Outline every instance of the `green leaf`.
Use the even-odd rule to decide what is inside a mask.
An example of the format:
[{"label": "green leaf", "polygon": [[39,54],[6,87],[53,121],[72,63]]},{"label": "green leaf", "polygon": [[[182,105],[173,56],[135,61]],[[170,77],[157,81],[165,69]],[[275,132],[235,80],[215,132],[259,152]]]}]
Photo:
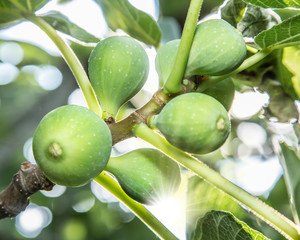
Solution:
[{"label": "green leaf", "polygon": [[250,240],[254,239],[267,240],[267,238],[260,233],[252,229],[244,223],[235,218],[231,213],[222,211],[217,211],[213,210],[213,211],[206,213],[204,217],[198,220],[196,226],[192,240],[217,240],[215,239],[224,240]]},{"label": "green leaf", "polygon": [[249,5],[241,20],[237,25],[237,29],[242,33],[244,37],[253,37],[264,30],[268,29],[273,25],[278,23],[275,19],[270,13],[270,12],[263,8],[257,6],[251,5]]},{"label": "green leaf", "polygon": [[278,78],[280,81],[286,93],[291,97],[296,100],[300,100],[300,64],[299,66],[300,58],[300,46],[291,46],[293,47],[288,47],[281,49],[280,49],[277,62],[277,67],[276,69]]},{"label": "green leaf", "polygon": [[19,10],[15,10],[5,9],[0,6],[0,29],[2,29],[7,28],[20,22],[23,20],[23,16],[22,18]]},{"label": "green leaf", "polygon": [[288,122],[293,119],[297,119],[298,117],[298,111],[293,99],[290,98],[284,91],[282,87],[278,81],[269,80],[265,80],[259,87],[260,90],[265,91],[269,94],[270,97],[269,104],[265,109],[265,115],[270,118],[271,117],[275,117],[281,122]]},{"label": "green leaf", "polygon": [[290,18],[277,25],[274,26],[268,30],[262,32],[256,36],[255,41],[262,49],[267,48],[280,48],[300,44],[300,15],[296,15],[296,16]]},{"label": "green leaf", "polygon": [[9,9],[16,9],[24,11],[28,11],[33,12],[39,9],[45,5],[49,0],[10,0],[0,1],[0,8]]},{"label": "green leaf", "polygon": [[51,11],[41,16],[44,20],[48,22],[51,26],[57,30],[70,36],[83,42],[90,43],[96,43],[100,41],[100,39],[99,39],[94,36],[70,21],[68,18],[59,12],[55,11]]},{"label": "green leaf", "polygon": [[292,7],[299,8],[300,6],[300,1],[298,0],[243,0],[244,2],[256,5],[261,7],[268,8],[281,8]]},{"label": "green leaf", "polygon": [[100,5],[102,9],[107,22],[110,28],[114,31],[118,29],[122,29],[124,31],[132,37],[145,43],[153,46],[158,47],[161,37],[161,32],[156,22],[149,15],[144,12],[139,10],[134,7],[126,0],[113,0],[115,1],[107,0],[95,0]]},{"label": "green leaf", "polygon": [[241,19],[243,15],[246,5],[242,0],[230,0],[220,9],[221,13],[221,18],[225,20],[235,27],[237,26],[237,24]]},{"label": "green leaf", "polygon": [[23,12],[33,12],[39,9],[45,5],[49,0],[26,0],[28,1],[22,0],[6,0],[4,1],[0,1],[0,29],[6,28],[16,24],[24,20],[22,13]]},{"label": "green leaf", "polygon": [[300,14],[300,9],[296,9],[286,8],[284,9],[275,9],[274,12],[275,12],[280,16],[281,20],[285,20],[296,15]]},{"label": "green leaf", "polygon": [[279,155],[282,166],[283,166],[285,183],[286,183],[287,189],[291,203],[295,203],[296,210],[297,212],[293,215],[297,214],[298,216],[300,213],[300,177],[299,173],[300,165],[300,159],[299,152],[294,148],[289,146],[288,146],[285,142],[281,143],[280,142],[281,154]]},{"label": "green leaf", "polygon": [[226,194],[205,181],[196,176],[188,178],[187,212],[186,221],[186,226],[188,238],[192,237],[188,235],[192,233],[195,226],[195,223],[199,217],[204,215],[207,212],[213,210],[224,210],[229,211],[235,215],[239,218],[244,219],[246,215],[244,210],[239,204]]}]

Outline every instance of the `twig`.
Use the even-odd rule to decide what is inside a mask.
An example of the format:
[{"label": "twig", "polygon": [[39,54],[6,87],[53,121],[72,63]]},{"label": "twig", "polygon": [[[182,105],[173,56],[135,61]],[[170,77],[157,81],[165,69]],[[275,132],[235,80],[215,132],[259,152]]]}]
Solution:
[{"label": "twig", "polygon": [[8,217],[13,217],[17,216],[20,212],[24,210],[29,203],[29,197],[33,194],[40,190],[45,190],[49,191],[53,188],[54,184],[44,176],[40,169],[36,166],[28,162],[22,163],[19,171],[14,175],[10,184],[7,188],[0,192],[0,219]]}]

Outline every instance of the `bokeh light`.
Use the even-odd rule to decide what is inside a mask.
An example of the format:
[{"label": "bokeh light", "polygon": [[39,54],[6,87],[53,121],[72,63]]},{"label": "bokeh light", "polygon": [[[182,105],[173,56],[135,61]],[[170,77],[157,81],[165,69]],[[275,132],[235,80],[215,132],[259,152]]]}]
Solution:
[{"label": "bokeh light", "polygon": [[23,49],[18,43],[14,42],[7,42],[0,45],[0,59],[5,63],[9,63],[15,65],[19,64],[23,59],[24,53]]},{"label": "bokeh light", "polygon": [[117,198],[106,189],[94,181],[92,181],[91,184],[91,188],[92,192],[98,200],[102,202],[107,204],[108,209],[115,211],[117,211],[122,220],[122,222],[127,223],[131,221],[135,218],[135,216],[129,208],[125,205]]},{"label": "bokeh light", "polygon": [[37,75],[37,81],[42,88],[49,91],[57,88],[61,85],[63,78],[63,76],[59,69],[57,67],[50,65],[45,65],[40,68]]},{"label": "bokeh light", "polygon": [[36,45],[49,53],[53,55],[58,56],[60,55],[55,45],[44,32],[43,32],[36,26],[29,22],[25,21],[10,28],[5,29],[0,31],[0,38],[3,39],[13,39],[19,41],[30,43]]},{"label": "bokeh light", "polygon": [[96,196],[97,199],[104,203],[117,202],[119,201],[116,197],[103,187],[96,182],[94,181],[92,181],[91,184],[91,189],[92,193]]},{"label": "bokeh light", "polygon": [[19,72],[18,68],[13,65],[14,64],[8,63],[0,63],[0,86],[3,85],[9,84],[10,83],[18,76]]},{"label": "bokeh light", "polygon": [[76,89],[69,95],[68,100],[68,104],[80,105],[81,106],[88,107],[88,106],[85,99],[81,89],[78,88]]},{"label": "bokeh light", "polygon": [[74,196],[74,201],[76,201],[72,206],[73,210],[79,213],[83,213],[87,212],[94,206],[95,202],[95,197],[91,194],[84,192],[80,192],[75,195],[77,196]]},{"label": "bokeh light", "polygon": [[30,138],[28,138],[25,142],[23,146],[23,154],[26,160],[33,164],[37,164],[36,163],[33,153],[32,146],[32,139],[33,141],[32,137]]},{"label": "bokeh light", "polygon": [[117,156],[121,154],[129,152],[137,149],[144,148],[154,148],[152,145],[140,139],[136,138],[129,138],[114,145],[113,152],[112,150],[111,156]]},{"label": "bokeh light", "polygon": [[237,130],[237,136],[248,146],[254,148],[261,149],[264,143],[266,142],[267,136],[265,129],[263,128],[259,125],[255,123],[249,122],[243,122],[239,124]]},{"label": "bokeh light", "polygon": [[123,222],[126,223],[130,222],[131,221],[135,218],[135,214],[133,214],[133,213],[124,203],[120,202],[119,203],[119,208],[123,214],[121,214]]},{"label": "bokeh light", "polygon": [[67,188],[65,186],[57,185],[58,184],[54,185],[51,191],[40,191],[43,195],[47,197],[54,198],[58,197],[64,194]]},{"label": "bokeh light", "polygon": [[255,91],[247,91],[249,92],[239,93],[241,92],[236,92],[234,100],[230,111],[232,116],[239,119],[243,120],[248,119],[259,112],[262,108],[264,106],[269,103],[269,98],[268,94]]},{"label": "bokeh light", "polygon": [[256,196],[268,194],[269,190],[273,187],[282,174],[282,168],[280,164],[279,160],[275,155],[271,156],[267,159],[263,159],[259,156],[252,155],[247,158],[245,158],[241,161],[237,161],[234,159],[227,159],[220,162],[220,173],[225,177],[234,183],[247,191],[252,194]]},{"label": "bokeh light", "polygon": [[145,49],[148,56],[149,62],[149,73],[147,81],[144,86],[143,89],[151,94],[151,96],[156,92],[159,87],[159,80],[158,75],[155,68],[155,63],[156,51],[154,47],[150,47],[152,48],[147,48]]},{"label": "bokeh light", "polygon": [[39,206],[34,204],[29,204],[26,209],[26,211],[21,212],[16,218],[15,223],[17,231],[23,236],[27,238],[34,238],[38,236],[42,230],[44,228],[50,224],[52,220],[52,214],[50,210],[48,208]]}]

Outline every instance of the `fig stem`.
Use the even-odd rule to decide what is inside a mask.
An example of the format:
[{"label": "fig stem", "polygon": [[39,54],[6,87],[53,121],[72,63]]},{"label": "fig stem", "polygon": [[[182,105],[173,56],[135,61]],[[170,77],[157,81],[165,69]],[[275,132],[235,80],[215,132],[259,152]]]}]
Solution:
[{"label": "fig stem", "polygon": [[104,172],[102,172],[99,176],[94,179],[95,181],[108,190],[127,206],[129,208],[134,212],[136,216],[148,226],[154,233],[162,239],[174,240],[178,240],[158,219],[141,204],[135,201],[131,198],[119,187],[118,183],[114,180],[109,175]]},{"label": "fig stem", "polygon": [[201,161],[173,146],[166,141],[163,137],[156,133],[145,124],[143,123],[134,125],[133,132],[135,136],[140,138],[156,147],[180,164],[193,172],[211,184],[215,186],[230,196],[235,200],[253,212],[258,217],[267,223],[288,239],[300,239],[299,229],[293,222],[271,207],[259,199],[253,196],[237,186],[222,176],[217,172],[209,167]]},{"label": "fig stem", "polygon": [[59,35],[55,29],[42,18],[31,13],[26,13],[25,18],[36,25],[47,34],[57,47],[71,70],[79,86],[82,91],[87,103],[88,107],[95,112],[100,116],[102,115],[101,109],[94,91],[91,85],[88,77],[82,65],[79,60],[70,47]]},{"label": "fig stem", "polygon": [[184,27],[178,51],[176,57],[173,69],[170,75],[165,84],[164,89],[167,93],[175,94],[182,91],[182,87],[181,83],[183,79],[186,67],[188,61],[189,55],[193,40],[194,34],[203,0],[191,0]]}]

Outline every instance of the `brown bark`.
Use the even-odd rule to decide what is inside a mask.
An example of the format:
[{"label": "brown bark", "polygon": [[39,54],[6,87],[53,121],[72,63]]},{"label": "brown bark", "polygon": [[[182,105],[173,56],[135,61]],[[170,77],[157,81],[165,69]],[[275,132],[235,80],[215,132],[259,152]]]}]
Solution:
[{"label": "brown bark", "polygon": [[22,163],[19,171],[14,175],[10,184],[7,188],[0,192],[0,219],[8,217],[13,217],[17,216],[20,212],[24,210],[29,203],[29,197],[33,194],[40,190],[51,190],[54,185],[51,181],[46,178],[38,167],[28,162]]}]

